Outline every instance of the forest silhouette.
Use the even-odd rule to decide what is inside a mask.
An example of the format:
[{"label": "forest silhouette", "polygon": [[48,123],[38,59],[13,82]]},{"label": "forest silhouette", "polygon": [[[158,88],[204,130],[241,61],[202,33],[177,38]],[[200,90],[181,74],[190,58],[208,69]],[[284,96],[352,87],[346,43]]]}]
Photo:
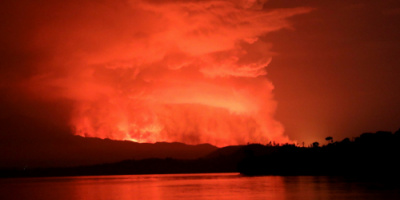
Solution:
[{"label": "forest silhouette", "polygon": [[374,133],[365,133],[351,140],[347,137],[341,141],[334,142],[332,137],[327,137],[328,144],[320,147],[318,142],[314,142],[310,147],[300,147],[288,144],[281,146],[265,146],[256,144],[246,146],[242,149],[245,153],[245,158],[238,163],[238,171],[246,175],[341,175],[364,176],[388,176],[399,175],[399,169],[400,165],[398,161],[400,150],[400,130],[393,133],[385,131],[381,131]]},{"label": "forest silhouette", "polygon": [[149,159],[133,160],[126,160],[120,162],[86,166],[55,168],[9,169],[4,169],[0,170],[0,177],[24,177],[57,176],[98,175],[148,174],[193,173],[228,172],[239,172],[244,175],[250,176],[261,175],[324,175],[370,177],[399,177],[399,173],[400,165],[398,161],[398,157],[400,152],[400,129],[394,133],[383,131],[379,131],[375,133],[365,133],[353,139],[346,138],[340,141],[336,141],[331,137],[326,137],[328,144],[321,146],[317,141],[308,146],[297,146],[293,144],[276,144],[272,142],[266,145],[258,144],[252,144],[236,146],[229,146],[218,149],[206,156],[196,159],[153,158]]}]

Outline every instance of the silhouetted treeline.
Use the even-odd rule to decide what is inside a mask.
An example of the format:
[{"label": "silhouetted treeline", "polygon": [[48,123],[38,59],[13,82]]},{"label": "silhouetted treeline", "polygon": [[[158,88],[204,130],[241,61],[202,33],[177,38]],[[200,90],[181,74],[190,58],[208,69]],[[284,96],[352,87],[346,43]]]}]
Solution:
[{"label": "silhouetted treeline", "polygon": [[198,173],[223,172],[239,172],[245,175],[329,175],[362,176],[366,177],[377,176],[399,177],[400,134],[400,130],[394,133],[381,131],[376,133],[365,133],[358,137],[352,140],[347,138],[341,141],[333,142],[333,138],[327,136],[327,141],[331,142],[324,146],[320,146],[316,143],[307,147],[301,147],[289,144],[283,145],[277,145],[269,144],[265,145],[257,144],[251,144],[243,146],[230,146],[218,149],[207,156],[197,159],[188,160],[167,158],[168,159],[158,159],[128,160],[115,163],[77,167],[59,168],[7,169],[0,170],[0,177],[26,177],[49,176],[106,175],[141,174]]},{"label": "silhouetted treeline", "polygon": [[332,142],[327,145],[320,147],[317,143],[307,148],[290,145],[285,145],[271,149],[271,147],[260,145],[249,145],[243,148],[247,155],[238,165],[238,171],[243,174],[248,175],[338,175],[361,176],[398,176],[400,168],[399,160],[400,150],[400,130],[394,133],[382,131],[376,133],[365,133],[351,141],[347,138],[339,142],[333,142],[332,138],[328,137]]}]

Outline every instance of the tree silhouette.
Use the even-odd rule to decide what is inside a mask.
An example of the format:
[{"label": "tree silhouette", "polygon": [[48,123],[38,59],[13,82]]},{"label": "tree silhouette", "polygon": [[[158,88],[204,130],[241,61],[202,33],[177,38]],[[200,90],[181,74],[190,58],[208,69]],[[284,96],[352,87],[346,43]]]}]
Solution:
[{"label": "tree silhouette", "polygon": [[318,142],[314,142],[313,144],[312,142],[312,147],[316,148],[319,147],[319,143]]},{"label": "tree silhouette", "polygon": [[329,136],[325,138],[326,141],[330,141],[330,143],[333,143],[333,137]]}]

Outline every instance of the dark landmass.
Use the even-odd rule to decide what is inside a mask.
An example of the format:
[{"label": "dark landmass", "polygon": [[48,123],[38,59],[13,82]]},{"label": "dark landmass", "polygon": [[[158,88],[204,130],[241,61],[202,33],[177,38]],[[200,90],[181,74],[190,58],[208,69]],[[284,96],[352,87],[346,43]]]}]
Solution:
[{"label": "dark landmass", "polygon": [[[219,148],[208,144],[190,145],[179,143],[173,143],[159,142],[154,144],[146,143],[139,143],[128,141],[117,141],[108,139],[90,138],[73,135],[73,131],[62,123],[68,119],[58,119],[59,115],[42,116],[44,111],[40,111],[41,106],[32,105],[30,107],[40,109],[32,111],[32,115],[36,113],[42,113],[36,117],[14,114],[0,112],[0,169],[9,168],[27,169],[38,168],[63,167],[69,167],[107,163],[119,162],[123,160],[136,159],[156,158],[195,159],[205,156]],[[46,106],[55,109],[61,107],[58,104]],[[0,98],[0,109],[8,104],[3,105]],[[44,117],[40,121],[37,117]],[[58,124],[53,121],[60,121]],[[60,112],[65,111],[61,108]]]},{"label": "dark landmass", "polygon": [[368,177],[369,176],[379,176],[383,177],[391,176],[399,177],[400,173],[400,165],[399,161],[400,149],[400,130],[394,133],[383,131],[375,133],[365,133],[358,137],[352,140],[347,138],[339,142],[333,142],[333,138],[327,137],[326,139],[332,141],[327,145],[320,147],[316,141],[311,147],[297,147],[293,145],[287,145],[272,147],[257,145],[250,145],[243,148],[246,157],[238,163],[238,171],[243,174],[248,175],[335,175]]},{"label": "dark landmass", "polygon": [[150,143],[139,143],[128,141],[118,141],[106,139],[92,138],[86,138],[78,136],[70,136],[54,142],[30,141],[26,141],[25,145],[20,147],[20,149],[16,149],[12,146],[8,144],[1,145],[0,162],[0,168],[10,168],[10,166],[16,168],[29,168],[70,167],[86,165],[93,165],[97,164],[118,162],[122,160],[135,159],[158,158],[193,159],[202,157],[214,151],[219,148],[208,144],[190,145],[179,143],[168,143],[164,142]]},{"label": "dark landmass", "polygon": [[[327,137],[329,144],[321,146],[316,142],[308,147],[301,147],[289,144],[281,145],[276,145],[270,144],[266,145],[256,144],[251,144],[243,146],[230,146],[218,149],[201,158],[195,159],[157,158],[134,160],[127,160],[120,162],[96,165],[73,167],[55,168],[11,169],[3,169],[0,173],[0,177],[21,177],[54,176],[99,175],[144,174],[194,173],[227,172],[239,172],[244,175],[254,176],[255,175],[324,175],[370,177],[400,177],[399,174],[400,165],[398,161],[400,153],[400,130],[394,133],[381,131],[376,133],[365,133],[358,137],[351,140],[347,138],[341,141],[334,142],[332,137]],[[172,144],[163,143],[158,145],[165,145],[165,148]]]}]

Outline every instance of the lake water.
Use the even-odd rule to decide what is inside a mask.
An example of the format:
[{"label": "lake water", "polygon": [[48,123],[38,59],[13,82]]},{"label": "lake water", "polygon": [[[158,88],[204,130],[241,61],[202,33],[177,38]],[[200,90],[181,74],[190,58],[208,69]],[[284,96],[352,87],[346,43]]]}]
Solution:
[{"label": "lake water", "polygon": [[28,199],[35,200],[39,199],[48,200],[115,200],[142,199],[146,200],[159,199],[188,199],[192,200],[199,199],[264,199],[273,200],[296,199],[322,199],[352,199],[400,199],[400,190],[392,185],[375,182],[362,182],[336,177],[312,176],[270,176],[246,177],[236,173],[218,173],[214,174],[183,174],[161,175],[136,175],[102,176],[59,177],[41,178],[22,178],[0,179],[0,200],[14,199],[21,200]]}]

